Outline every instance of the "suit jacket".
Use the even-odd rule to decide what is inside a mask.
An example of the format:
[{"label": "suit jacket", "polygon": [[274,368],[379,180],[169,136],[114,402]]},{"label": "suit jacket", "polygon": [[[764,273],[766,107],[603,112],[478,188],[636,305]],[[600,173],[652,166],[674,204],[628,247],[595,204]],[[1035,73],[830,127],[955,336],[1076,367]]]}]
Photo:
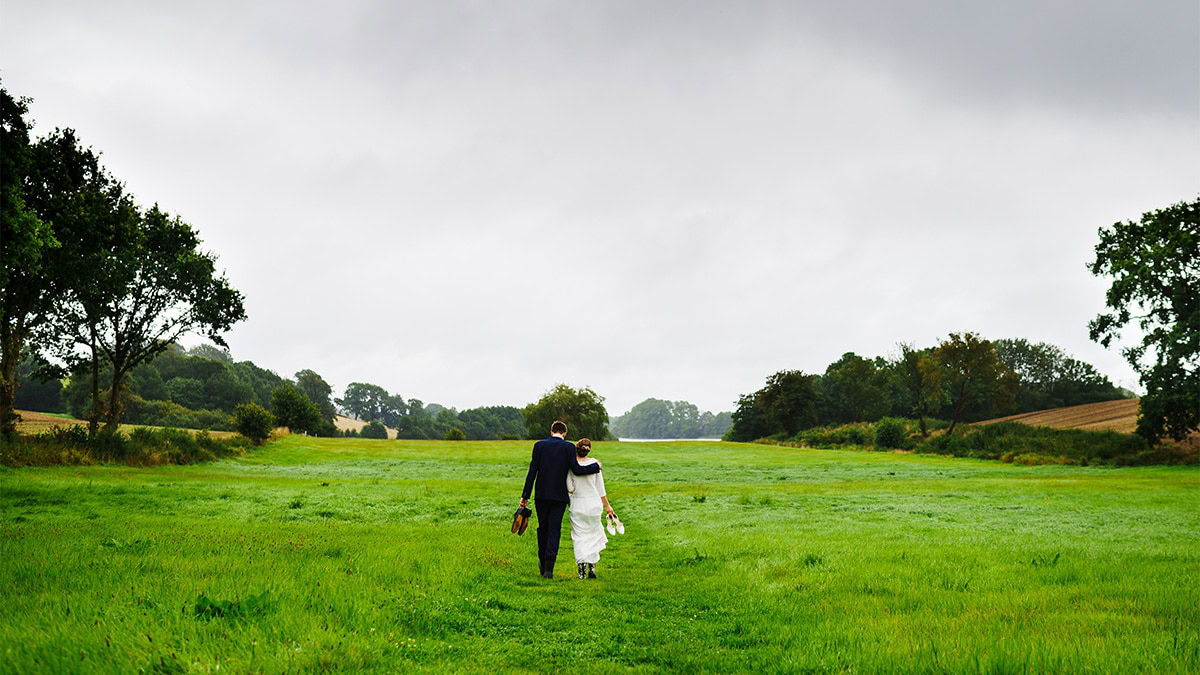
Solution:
[{"label": "suit jacket", "polygon": [[[534,444],[532,457],[521,497],[528,500],[532,490],[535,500],[546,500],[562,502],[570,502],[565,480],[569,471],[577,475],[595,474],[601,470],[598,464],[580,465],[577,460],[576,449],[572,443],[556,437],[551,437]],[[536,478],[536,490],[533,489]]]}]

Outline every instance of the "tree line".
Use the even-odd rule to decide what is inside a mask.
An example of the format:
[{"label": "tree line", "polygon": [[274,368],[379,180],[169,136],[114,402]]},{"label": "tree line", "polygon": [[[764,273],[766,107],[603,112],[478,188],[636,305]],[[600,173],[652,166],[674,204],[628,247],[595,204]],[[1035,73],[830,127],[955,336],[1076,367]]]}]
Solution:
[{"label": "tree line", "polygon": [[1073,358],[1056,346],[1019,339],[986,340],[974,332],[952,333],[937,345],[925,348],[902,343],[893,357],[866,358],[849,351],[819,374],[807,374],[798,370],[782,370],[768,377],[762,389],[739,397],[726,440],[746,441],[775,436],[791,437],[811,427],[877,421],[887,416],[916,418],[922,435],[926,435],[928,418],[947,419],[949,436],[958,424],[1017,413],[1124,398],[1131,394],[1116,387],[1091,365]]},{"label": "tree line", "polygon": [[[479,407],[460,411],[434,403],[427,404],[416,398],[405,399],[399,394],[392,394],[382,387],[371,383],[353,382],[345,388],[343,396],[335,402],[346,415],[364,421],[377,423],[396,430],[398,439],[437,439],[456,438],[459,431],[466,440],[485,440],[521,439],[525,432],[525,424],[520,408],[502,405]],[[372,433],[379,434],[373,427]]]},{"label": "tree line", "polygon": [[732,412],[713,413],[708,411],[701,412],[696,405],[686,401],[671,401],[649,398],[633,407],[626,413],[611,420],[610,428],[613,435],[619,438],[667,439],[710,438],[722,438],[732,425]]}]

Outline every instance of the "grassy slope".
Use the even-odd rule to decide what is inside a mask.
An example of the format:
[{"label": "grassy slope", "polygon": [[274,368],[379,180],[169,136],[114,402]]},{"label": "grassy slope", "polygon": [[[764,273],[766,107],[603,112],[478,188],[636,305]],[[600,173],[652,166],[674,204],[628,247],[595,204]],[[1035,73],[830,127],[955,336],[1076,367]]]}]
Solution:
[{"label": "grassy slope", "polygon": [[[86,467],[0,470],[0,587],[0,671],[173,669],[274,670],[301,668],[620,671],[625,670],[920,670],[1197,671],[1200,662],[1200,470],[1193,467],[1106,469],[1055,466],[1025,467],[969,460],[715,443],[597,444],[611,498],[629,529],[603,553],[597,582],[573,580],[567,534],[554,582],[537,578],[533,531],[519,538],[506,532],[528,458],[528,442],[456,443],[306,438],[292,435],[244,458],[204,465],[146,468]],[[266,590],[272,603],[264,614],[239,619],[194,617],[196,594],[232,600]]]}]

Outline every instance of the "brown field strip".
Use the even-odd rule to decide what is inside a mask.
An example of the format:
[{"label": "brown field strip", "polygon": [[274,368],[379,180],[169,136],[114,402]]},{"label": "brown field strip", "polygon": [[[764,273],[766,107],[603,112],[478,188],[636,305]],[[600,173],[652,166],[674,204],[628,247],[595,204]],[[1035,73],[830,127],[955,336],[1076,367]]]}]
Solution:
[{"label": "brown field strip", "polygon": [[1140,399],[1132,398],[1019,414],[976,423],[983,425],[1005,421],[1014,421],[1035,426],[1044,426],[1061,429],[1081,429],[1097,431],[1109,430],[1124,433],[1132,433],[1136,428]]},{"label": "brown field strip", "polygon": [[[346,416],[336,415],[334,421],[336,428],[341,431],[353,430],[360,433],[367,424],[366,421],[354,419]],[[398,431],[394,428],[386,427],[389,439],[396,439]]]},{"label": "brown field strip", "polygon": [[[21,419],[17,424],[18,432],[24,434],[36,434],[50,429],[55,426],[61,427],[79,425],[86,426],[88,421],[70,418],[66,418],[39,412],[16,410]],[[225,431],[208,431],[213,438],[226,438],[235,436],[237,432]],[[150,428],[158,428],[145,425],[138,425],[120,424],[120,430],[127,433],[134,429],[143,427]]]}]

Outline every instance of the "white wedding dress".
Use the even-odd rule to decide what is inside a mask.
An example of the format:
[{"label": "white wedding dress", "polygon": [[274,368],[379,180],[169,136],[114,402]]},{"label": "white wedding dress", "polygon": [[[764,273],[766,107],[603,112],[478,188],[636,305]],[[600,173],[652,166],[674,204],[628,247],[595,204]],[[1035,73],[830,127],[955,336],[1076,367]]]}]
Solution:
[{"label": "white wedding dress", "polygon": [[[598,472],[594,474],[577,476],[567,472],[567,490],[570,495],[570,510],[571,532],[576,563],[598,563],[599,554],[606,546],[607,541],[602,522],[604,511],[601,497],[606,496],[602,474]],[[578,464],[585,465],[596,463],[593,458],[581,458]]]}]

